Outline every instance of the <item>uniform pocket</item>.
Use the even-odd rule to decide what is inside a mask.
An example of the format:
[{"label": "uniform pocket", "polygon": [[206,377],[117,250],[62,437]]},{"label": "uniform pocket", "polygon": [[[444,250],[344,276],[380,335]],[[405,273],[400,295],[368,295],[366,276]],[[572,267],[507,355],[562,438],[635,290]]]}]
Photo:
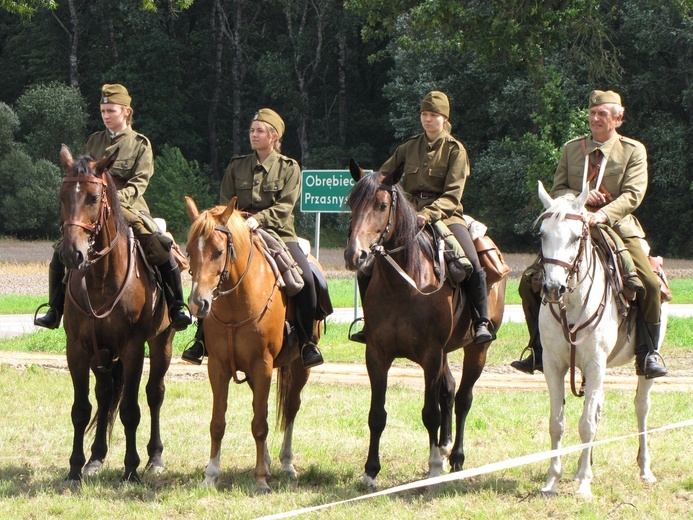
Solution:
[{"label": "uniform pocket", "polygon": [[430,168],[429,171],[429,175],[432,177],[437,178],[441,178],[445,177],[447,172],[447,168],[445,167],[437,167],[435,168]]},{"label": "uniform pocket", "polygon": [[262,191],[270,193],[278,192],[282,190],[284,186],[284,180],[280,179],[269,181],[265,182],[262,187]]},{"label": "uniform pocket", "polygon": [[114,172],[121,174],[128,172],[132,168],[135,163],[134,158],[118,158],[110,169]]}]

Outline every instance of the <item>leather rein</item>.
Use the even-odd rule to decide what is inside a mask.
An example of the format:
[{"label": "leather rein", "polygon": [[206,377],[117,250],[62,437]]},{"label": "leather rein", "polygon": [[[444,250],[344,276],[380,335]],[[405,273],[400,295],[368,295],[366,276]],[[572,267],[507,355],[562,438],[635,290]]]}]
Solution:
[{"label": "leather rein", "polygon": [[[215,300],[220,297],[228,296],[238,289],[248,273],[254,256],[254,249],[253,232],[249,230],[250,236],[250,250],[245,270],[233,287],[227,290],[221,291],[221,287],[229,278],[229,271],[228,267],[237,257],[231,231],[226,226],[216,225],[215,230],[224,234],[227,240],[226,257],[224,263],[224,267],[219,277],[219,281],[212,293],[212,299]],[[210,316],[218,323],[224,326],[226,330],[232,378],[236,384],[241,384],[247,381],[247,377],[239,378],[236,366],[234,352],[234,346],[235,342],[234,337],[236,330],[242,326],[260,319],[269,308],[280,282],[278,276],[270,294],[262,309],[256,314],[238,322],[226,322],[221,320],[215,313],[213,307],[210,311]]]},{"label": "leather rein", "polygon": [[[548,301],[544,296],[541,303],[549,306],[552,316],[561,324],[565,339],[570,343],[570,380],[572,393],[577,397],[583,397],[585,386],[584,375],[580,389],[576,391],[575,370],[576,346],[586,340],[596,328],[602,318],[611,287],[609,283],[605,283],[605,287],[599,305],[593,314],[587,318],[586,311],[592,289],[597,265],[599,261],[595,247],[588,247],[590,234],[586,218],[579,214],[566,214],[565,219],[582,221],[582,231],[577,253],[573,262],[566,262],[560,259],[544,257],[543,252],[540,261],[540,266],[544,277],[544,265],[549,264],[557,265],[566,269],[568,273],[566,283],[568,292],[573,292],[575,287],[570,287],[568,284],[573,277],[577,277],[581,265],[584,259],[587,265],[585,276],[581,279],[576,279],[576,286],[583,282],[589,277],[591,281],[586,295],[583,301],[579,316],[575,323],[568,323],[567,310],[561,295],[558,301]],[[581,340],[577,340],[577,333],[586,329],[592,324],[592,331],[586,331]],[[554,213],[545,213],[539,218],[544,219],[551,217]],[[590,254],[586,254],[589,248]]]},{"label": "leather rein", "polygon": [[[113,296],[97,309],[93,308],[89,294],[86,278],[87,270],[98,261],[106,257],[117,246],[120,235],[116,224],[115,227],[115,237],[111,233],[111,229],[107,224],[112,211],[107,195],[108,183],[105,172],[99,177],[91,174],[79,177],[67,177],[63,179],[63,184],[87,182],[101,185],[100,205],[97,219],[89,224],[79,220],[66,220],[61,225],[61,231],[68,225],[81,227],[90,233],[88,241],[89,246],[87,254],[88,258],[82,268],[69,270],[68,277],[78,276],[83,299],[87,303],[85,308],[75,297],[72,292],[70,283],[67,284],[67,295],[72,303],[90,320],[91,338],[93,350],[97,363],[97,368],[104,373],[109,370],[102,361],[97,344],[95,325],[96,320],[107,317],[114,309],[122,297],[135,269],[136,246],[132,229],[128,228],[128,263],[125,278],[122,284]],[[93,246],[98,235],[105,230],[107,246],[99,251],[94,251]]]},{"label": "leather rein", "polygon": [[[397,192],[392,185],[380,184],[377,189],[389,192],[392,200],[388,216],[388,221],[386,226],[378,241],[370,246],[371,255],[384,258],[406,282],[422,295],[428,295],[433,294],[438,291],[443,287],[445,280],[444,247],[442,241],[438,248],[439,264],[441,267],[441,278],[438,285],[433,291],[427,293],[420,291],[416,283],[392,257],[391,255],[404,249],[404,245],[390,250],[383,247],[387,237],[393,224],[398,201]],[[423,232],[423,226],[417,234]]]}]

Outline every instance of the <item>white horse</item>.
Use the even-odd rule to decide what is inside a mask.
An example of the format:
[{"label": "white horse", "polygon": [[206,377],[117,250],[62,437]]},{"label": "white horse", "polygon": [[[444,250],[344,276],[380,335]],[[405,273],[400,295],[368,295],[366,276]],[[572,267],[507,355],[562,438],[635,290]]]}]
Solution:
[{"label": "white horse", "polygon": [[[579,433],[583,443],[590,443],[594,439],[601,416],[604,400],[603,386],[606,368],[632,363],[634,359],[635,330],[617,310],[616,299],[605,276],[605,270],[595,251],[587,225],[585,204],[588,194],[588,186],[577,198],[571,194],[552,199],[539,181],[539,197],[546,210],[542,216],[540,229],[544,271],[543,292],[544,303],[539,312],[539,327],[543,348],[543,369],[550,396],[550,430],[552,449],[560,448],[565,426],[564,408],[565,402],[565,375],[571,369],[571,383],[575,395],[574,367],[580,368],[584,383],[584,408],[579,423]],[[638,376],[635,406],[639,433],[639,450],[637,458],[642,481],[650,483],[657,481],[651,471],[646,432],[653,380]],[[593,476],[591,465],[592,448],[585,448],[581,453],[574,479],[579,482],[577,494],[591,497],[591,483]],[[557,494],[557,486],[562,474],[561,457],[553,457],[550,463],[546,484],[541,491],[545,494]],[[662,305],[662,331],[666,330],[666,305]],[[571,368],[571,349],[575,361]]]}]

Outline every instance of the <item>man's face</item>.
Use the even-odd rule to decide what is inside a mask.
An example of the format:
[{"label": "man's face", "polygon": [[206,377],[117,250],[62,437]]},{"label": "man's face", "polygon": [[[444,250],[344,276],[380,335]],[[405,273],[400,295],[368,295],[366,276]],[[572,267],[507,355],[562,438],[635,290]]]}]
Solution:
[{"label": "man's face", "polygon": [[622,120],[622,114],[615,118],[613,115],[609,104],[603,104],[594,106],[589,109],[589,121],[590,129],[595,140],[601,142],[605,142],[612,136],[621,120]]}]

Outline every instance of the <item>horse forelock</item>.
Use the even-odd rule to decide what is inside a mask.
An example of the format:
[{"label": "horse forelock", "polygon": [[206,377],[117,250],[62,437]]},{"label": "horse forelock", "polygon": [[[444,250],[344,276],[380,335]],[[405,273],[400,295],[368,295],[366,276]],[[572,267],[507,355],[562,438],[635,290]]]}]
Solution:
[{"label": "horse forelock", "polygon": [[75,159],[73,163],[72,168],[71,175],[75,177],[86,177],[90,175],[96,175],[92,167],[94,160],[91,156],[87,155],[83,155]]},{"label": "horse forelock", "polygon": [[194,221],[190,229],[188,239],[188,244],[195,244],[200,237],[204,241],[209,240],[215,231],[216,226],[220,225],[225,226],[229,229],[234,241],[234,246],[244,249],[248,248],[250,242],[248,230],[242,212],[236,210],[226,222],[221,222],[222,215],[226,209],[226,206],[216,206],[199,214],[198,218]]},{"label": "horse forelock", "polygon": [[576,214],[573,205],[576,198],[573,194],[567,194],[554,200],[550,207],[535,220],[535,226],[544,220],[548,220],[551,224],[556,224],[565,220],[567,214]]}]

